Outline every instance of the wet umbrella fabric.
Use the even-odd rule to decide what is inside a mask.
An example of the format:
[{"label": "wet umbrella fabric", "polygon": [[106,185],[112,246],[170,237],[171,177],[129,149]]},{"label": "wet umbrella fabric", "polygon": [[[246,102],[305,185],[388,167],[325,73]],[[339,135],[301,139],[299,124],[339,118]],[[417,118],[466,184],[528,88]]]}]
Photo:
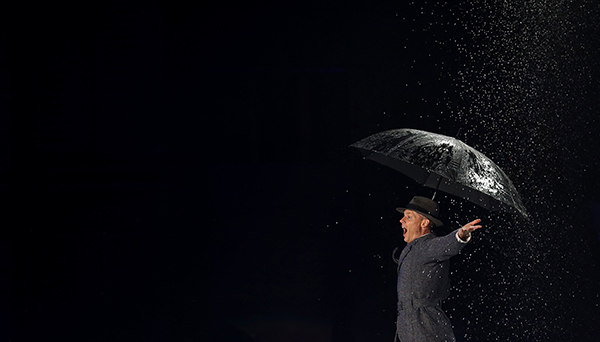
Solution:
[{"label": "wet umbrella fabric", "polygon": [[485,155],[455,138],[419,130],[411,129],[394,129],[372,135],[349,146],[356,148],[367,158],[392,168],[405,174],[424,186],[458,196],[490,210],[495,211],[504,208],[528,217],[527,212],[514,185],[502,170]]}]

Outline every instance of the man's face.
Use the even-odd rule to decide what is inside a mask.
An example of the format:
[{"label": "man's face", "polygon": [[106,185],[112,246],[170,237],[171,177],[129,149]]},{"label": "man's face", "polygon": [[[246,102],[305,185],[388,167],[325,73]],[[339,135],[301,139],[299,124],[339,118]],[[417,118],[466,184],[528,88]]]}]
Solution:
[{"label": "man's face", "polygon": [[403,218],[400,220],[403,230],[404,242],[409,243],[413,241],[413,240],[422,236],[429,232],[428,223],[429,220],[422,215],[418,213],[411,210],[405,210]]}]

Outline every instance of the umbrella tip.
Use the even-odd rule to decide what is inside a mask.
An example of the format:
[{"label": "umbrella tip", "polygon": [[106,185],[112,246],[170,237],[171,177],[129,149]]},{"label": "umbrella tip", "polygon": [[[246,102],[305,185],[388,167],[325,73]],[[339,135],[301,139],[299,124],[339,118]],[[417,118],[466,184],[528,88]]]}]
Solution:
[{"label": "umbrella tip", "polygon": [[462,128],[463,127],[460,127],[457,132],[455,138],[458,138],[461,132]]}]

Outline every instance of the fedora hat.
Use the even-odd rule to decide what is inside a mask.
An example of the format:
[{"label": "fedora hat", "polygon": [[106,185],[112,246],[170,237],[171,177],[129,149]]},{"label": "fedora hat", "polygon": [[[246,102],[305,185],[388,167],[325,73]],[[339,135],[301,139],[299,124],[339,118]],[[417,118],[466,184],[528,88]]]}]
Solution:
[{"label": "fedora hat", "polygon": [[438,227],[443,226],[443,222],[438,219],[440,208],[438,204],[434,201],[428,198],[419,196],[414,196],[411,200],[405,207],[397,208],[395,209],[403,214],[405,210],[411,210],[416,212],[424,216],[434,223],[435,226]]}]

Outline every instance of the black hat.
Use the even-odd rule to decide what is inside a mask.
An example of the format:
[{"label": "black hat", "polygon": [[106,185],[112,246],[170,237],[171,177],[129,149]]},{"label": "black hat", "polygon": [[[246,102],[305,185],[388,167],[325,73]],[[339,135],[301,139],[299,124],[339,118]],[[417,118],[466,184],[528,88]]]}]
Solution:
[{"label": "black hat", "polygon": [[414,196],[409,203],[405,208],[397,208],[396,210],[402,213],[406,210],[411,210],[417,212],[432,221],[436,227],[443,226],[443,222],[438,219],[440,208],[438,204],[434,201],[428,198],[419,196]]}]

